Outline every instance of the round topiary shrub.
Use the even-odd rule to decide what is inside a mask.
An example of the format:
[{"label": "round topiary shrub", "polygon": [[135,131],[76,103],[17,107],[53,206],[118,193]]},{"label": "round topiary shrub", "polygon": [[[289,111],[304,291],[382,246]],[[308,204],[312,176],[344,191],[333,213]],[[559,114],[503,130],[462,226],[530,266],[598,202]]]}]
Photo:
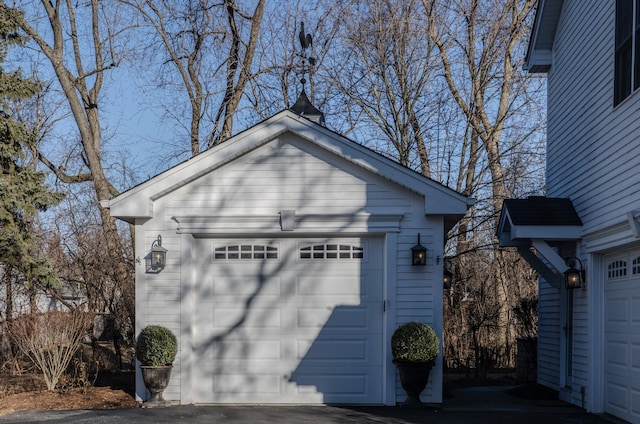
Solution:
[{"label": "round topiary shrub", "polygon": [[177,351],[177,341],[175,335],[168,329],[164,327],[156,325],[152,325],[144,328],[140,333],[137,339],[136,348],[136,358],[140,361],[143,366],[160,366],[171,365],[175,358]]},{"label": "round topiary shrub", "polygon": [[436,358],[439,352],[439,342],[434,330],[426,324],[418,322],[411,322],[399,326],[392,335],[391,342],[392,353],[395,361],[399,362],[420,363],[430,362]]}]

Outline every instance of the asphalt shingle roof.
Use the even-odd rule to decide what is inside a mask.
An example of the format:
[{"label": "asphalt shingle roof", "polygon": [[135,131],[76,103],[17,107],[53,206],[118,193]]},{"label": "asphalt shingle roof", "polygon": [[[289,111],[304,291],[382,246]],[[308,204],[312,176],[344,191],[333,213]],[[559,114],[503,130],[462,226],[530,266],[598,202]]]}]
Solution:
[{"label": "asphalt shingle roof", "polygon": [[504,201],[503,210],[507,210],[512,224],[522,226],[582,226],[582,222],[573,205],[570,199],[562,198],[532,197],[524,199],[508,199]]}]

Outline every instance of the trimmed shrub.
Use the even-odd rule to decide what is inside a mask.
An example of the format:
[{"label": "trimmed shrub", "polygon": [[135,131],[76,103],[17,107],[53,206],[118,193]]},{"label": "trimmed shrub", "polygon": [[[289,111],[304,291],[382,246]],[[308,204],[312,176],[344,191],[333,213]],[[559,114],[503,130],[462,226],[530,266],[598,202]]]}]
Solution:
[{"label": "trimmed shrub", "polygon": [[391,342],[392,353],[395,361],[400,362],[422,363],[431,361],[435,359],[439,352],[439,342],[434,330],[426,324],[418,322],[411,322],[399,326],[392,335]]},{"label": "trimmed shrub", "polygon": [[171,365],[175,358],[177,351],[177,341],[175,335],[168,329],[164,327],[155,325],[151,325],[144,328],[139,335],[136,344],[136,358],[140,361],[143,366],[160,366]]}]

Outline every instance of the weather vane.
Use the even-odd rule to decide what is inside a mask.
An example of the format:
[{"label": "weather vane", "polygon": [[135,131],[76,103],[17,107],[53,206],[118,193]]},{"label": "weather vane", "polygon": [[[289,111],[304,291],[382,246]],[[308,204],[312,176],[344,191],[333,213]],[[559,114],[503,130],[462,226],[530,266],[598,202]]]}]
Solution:
[{"label": "weather vane", "polygon": [[301,70],[302,77],[300,81],[302,85],[303,90],[306,83],[305,74],[307,73],[311,73],[313,67],[316,63],[316,59],[312,57],[307,53],[307,49],[311,49],[313,45],[312,37],[310,33],[305,33],[304,22],[300,22],[300,26],[299,39],[301,46],[302,52],[301,50],[300,56],[302,59],[302,72]]}]

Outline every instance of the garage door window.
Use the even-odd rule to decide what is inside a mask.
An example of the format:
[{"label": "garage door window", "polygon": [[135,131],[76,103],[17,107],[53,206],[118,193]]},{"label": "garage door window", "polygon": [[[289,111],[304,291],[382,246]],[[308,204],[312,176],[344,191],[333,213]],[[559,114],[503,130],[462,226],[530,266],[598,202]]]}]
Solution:
[{"label": "garage door window", "polygon": [[640,256],[635,258],[634,258],[632,262],[632,275],[640,275]]},{"label": "garage door window", "polygon": [[353,259],[362,260],[364,259],[364,247],[355,245],[337,244],[314,244],[300,247],[299,252],[299,258],[303,260],[330,260],[334,259],[341,260]]},{"label": "garage door window", "polygon": [[616,260],[609,263],[608,268],[608,279],[625,277],[627,274],[627,262],[624,260]]},{"label": "garage door window", "polygon": [[237,244],[214,248],[214,260],[251,260],[278,259],[278,248],[274,246],[257,245],[249,244]]}]

